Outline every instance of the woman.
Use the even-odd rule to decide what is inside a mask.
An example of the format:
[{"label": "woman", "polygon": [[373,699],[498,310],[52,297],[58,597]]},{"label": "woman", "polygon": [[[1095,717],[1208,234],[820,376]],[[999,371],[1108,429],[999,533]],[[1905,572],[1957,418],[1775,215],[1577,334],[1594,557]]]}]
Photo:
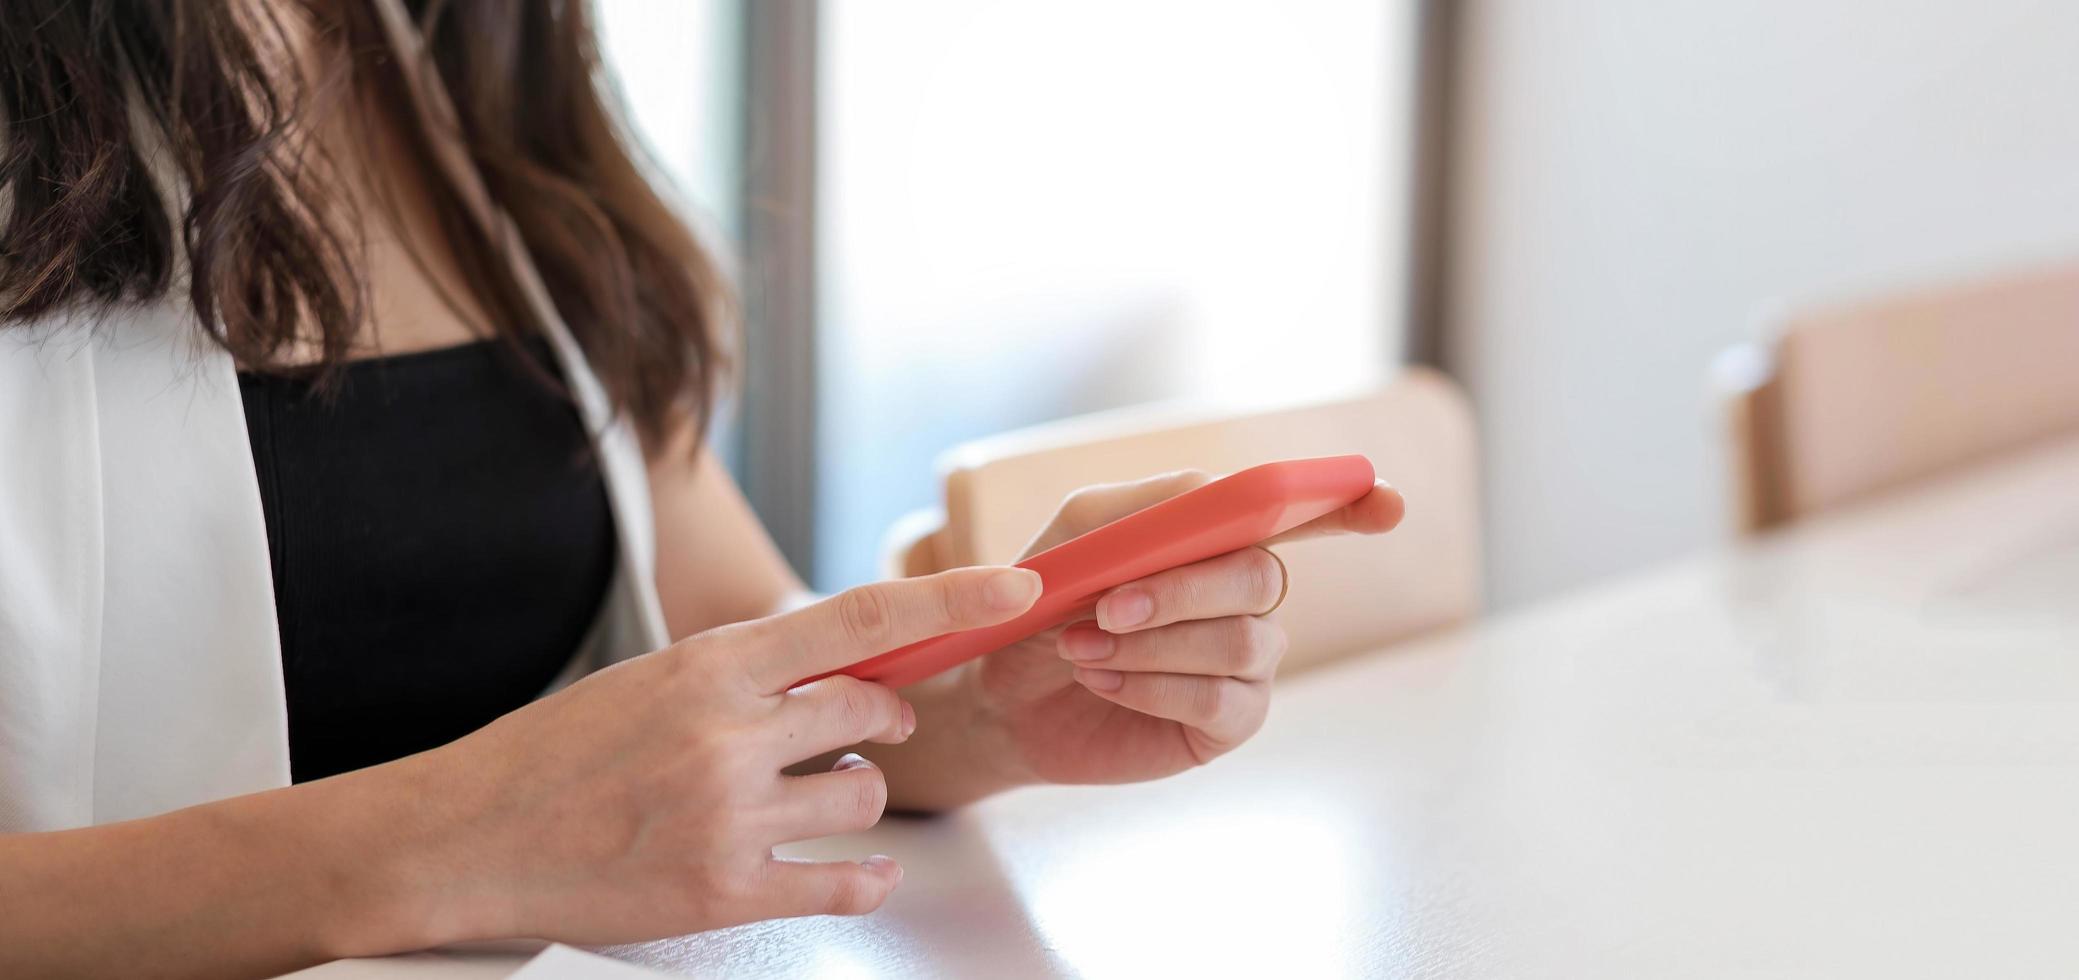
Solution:
[{"label": "woman", "polygon": [[[1022,784],[1149,780],[1212,760],[1255,733],[1284,638],[1265,614],[1283,594],[1282,566],[1254,548],[1126,585],[1102,598],[1092,621],[1048,632],[901,692],[839,676],[789,692],[788,684],[924,637],[1013,618],[1038,596],[1032,573],[993,566],[872,585],[816,602],[787,568],[699,437],[723,367],[724,288],[714,264],[644,181],[595,90],[596,58],[583,4],[465,0],[9,0],[0,6],[0,721],[0,973],[253,973],[477,938],[533,935],[591,944],[666,936],[770,917],[871,911],[901,879],[896,863],[776,861],[775,844],[869,827],[885,809],[938,810]],[[1077,493],[1031,544],[1036,550],[1204,481],[1179,474]],[[1399,519],[1400,498],[1382,484],[1368,498],[1295,533],[1383,532]],[[843,750],[874,742],[875,763]]]}]

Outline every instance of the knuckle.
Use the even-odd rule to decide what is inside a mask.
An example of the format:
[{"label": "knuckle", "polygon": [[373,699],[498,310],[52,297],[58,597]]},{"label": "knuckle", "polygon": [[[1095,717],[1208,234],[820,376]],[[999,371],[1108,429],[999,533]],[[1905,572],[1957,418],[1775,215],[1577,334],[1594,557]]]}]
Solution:
[{"label": "knuckle", "polygon": [[744,745],[729,745],[725,753],[710,757],[707,767],[712,775],[715,796],[729,804],[741,828],[753,828],[758,824],[748,816],[765,791],[770,775],[769,769],[758,761],[760,754],[744,750]]},{"label": "knuckle", "polygon": [[976,604],[970,598],[976,589],[971,585],[963,584],[963,580],[955,578],[945,578],[937,581],[933,590],[933,608],[940,623],[949,624],[963,621],[965,617],[964,610]]},{"label": "knuckle", "polygon": [[742,908],[770,904],[772,883],[760,866],[764,863],[753,858],[734,862],[727,866],[714,869],[709,876],[707,884],[724,902],[733,907]]},{"label": "knuckle", "polygon": [[744,850],[738,842],[730,824],[717,820],[702,819],[690,822],[692,832],[689,841],[692,846],[685,849],[678,865],[687,883],[718,899],[727,899],[750,889],[751,883],[744,880],[740,855]]},{"label": "knuckle", "polygon": [[1158,611],[1167,610],[1176,616],[1218,614],[1218,607],[1226,604],[1220,597],[1225,590],[1219,576],[1194,573],[1174,576],[1166,583],[1151,592]]},{"label": "knuckle", "polygon": [[1273,622],[1261,620],[1250,620],[1254,639],[1251,645],[1251,666],[1267,674],[1273,671],[1286,654],[1289,646],[1289,636],[1282,627]]},{"label": "knuckle", "polygon": [[1159,572],[1134,584],[1134,588],[1146,595],[1151,605],[1151,620],[1157,620],[1172,612],[1181,612],[1189,608],[1193,597],[1201,587],[1197,580],[1198,574],[1195,570],[1173,569],[1167,572]]},{"label": "knuckle", "polygon": [[847,803],[853,826],[857,829],[865,829],[875,826],[885,811],[889,792],[883,775],[878,769],[861,769],[856,777],[851,780],[850,797]]},{"label": "knuckle", "polygon": [[862,874],[833,875],[832,883],[823,897],[821,911],[835,915],[856,915],[871,911],[869,896],[861,881]]},{"label": "knuckle", "polygon": [[846,591],[837,597],[835,609],[841,630],[847,640],[857,645],[870,647],[878,645],[888,633],[892,611],[892,604],[884,589],[874,586],[865,586]]},{"label": "knuckle", "polygon": [[1233,704],[1236,682],[1226,678],[1216,678],[1196,685],[1193,709],[1194,714],[1203,721],[1209,722],[1221,718]]},{"label": "knuckle", "polygon": [[673,666],[668,681],[675,685],[680,697],[708,699],[713,696],[718,675],[747,684],[753,683],[751,660],[744,653],[759,646],[757,634],[749,623],[735,623],[716,627],[681,641],[663,652],[672,657]]},{"label": "knuckle", "polygon": [[745,753],[741,745],[727,745],[720,739],[706,739],[687,747],[676,754],[664,776],[656,781],[660,804],[682,811],[690,800],[698,800],[705,814],[701,819],[704,825],[732,833],[753,825],[751,817],[762,784],[754,753]]},{"label": "knuckle", "polygon": [[846,732],[869,732],[874,728],[877,704],[869,684],[850,677],[834,677],[829,679],[836,682],[832,689],[832,707]]},{"label": "knuckle", "polygon": [[1251,597],[1258,601],[1253,611],[1267,609],[1275,602],[1285,587],[1284,568],[1277,558],[1264,548],[1251,548],[1245,553],[1249,556],[1246,567],[1250,577]]},{"label": "knuckle", "polygon": [[754,836],[750,823],[738,814],[738,809],[726,800],[718,800],[712,815],[699,823],[701,832],[697,835],[704,849],[713,853],[726,854],[738,851]]},{"label": "knuckle", "polygon": [[1231,617],[1222,624],[1224,634],[1221,645],[1223,653],[1222,666],[1227,668],[1224,673],[1233,674],[1245,671],[1255,666],[1262,656],[1264,643],[1259,625],[1248,617]]},{"label": "knuckle", "polygon": [[1236,741],[1244,740],[1254,735],[1262,729],[1268,717],[1268,701],[1258,700],[1248,709],[1235,732]]}]

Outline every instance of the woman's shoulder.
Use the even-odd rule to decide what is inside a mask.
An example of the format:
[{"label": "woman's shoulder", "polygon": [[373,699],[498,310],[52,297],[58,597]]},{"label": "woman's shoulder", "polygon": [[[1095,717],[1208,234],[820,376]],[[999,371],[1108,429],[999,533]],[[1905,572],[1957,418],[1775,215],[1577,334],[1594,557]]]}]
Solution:
[{"label": "woman's shoulder", "polygon": [[[238,400],[235,368],[228,353],[197,327],[191,308],[163,300],[126,302],[99,308],[71,306],[0,326],[0,462],[0,470],[25,468],[53,474],[64,469],[70,446],[108,442],[113,435],[150,426],[155,415],[192,416],[199,405]],[[0,512],[8,509],[8,501],[0,501]]]},{"label": "woman's shoulder", "polygon": [[[28,242],[13,265],[0,264],[0,360],[12,364],[46,364],[86,356],[97,350],[124,350],[157,342],[197,323],[188,296],[188,268],[181,242],[179,209],[184,200],[163,143],[150,126],[132,118],[135,174],[151,190],[111,202],[99,221],[82,223],[65,211],[64,196],[38,202],[32,215],[19,213],[18,181],[0,187],[0,231],[13,245]],[[0,160],[8,160],[8,133],[0,126]],[[58,228],[62,233],[37,233],[35,228]]]},{"label": "woman's shoulder", "polygon": [[134,300],[105,304],[74,303],[29,317],[0,321],[0,362],[12,365],[48,364],[84,358],[131,357],[165,355],[188,358],[207,354],[212,347],[205,333],[197,329],[192,311],[170,297],[153,300]]}]

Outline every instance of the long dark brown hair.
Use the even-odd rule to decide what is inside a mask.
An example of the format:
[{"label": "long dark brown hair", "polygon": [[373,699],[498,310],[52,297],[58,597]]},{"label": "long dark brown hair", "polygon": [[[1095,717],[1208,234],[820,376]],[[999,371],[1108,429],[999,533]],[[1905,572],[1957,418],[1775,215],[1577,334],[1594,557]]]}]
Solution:
[{"label": "long dark brown hair", "polygon": [[[78,306],[106,310],[181,289],[210,334],[244,366],[279,367],[299,343],[317,351],[320,374],[345,361],[363,327],[365,285],[357,275],[354,244],[322,218],[339,206],[323,160],[294,137],[328,102],[407,106],[410,89],[382,34],[371,0],[0,0],[0,329]],[[605,97],[596,43],[584,0],[408,0],[434,64],[452,96],[461,134],[494,199],[511,215],[557,307],[614,401],[652,442],[704,417],[722,371],[729,290],[715,262],[649,183]],[[497,245],[452,193],[436,194],[439,224],[497,330],[513,337],[539,328]],[[291,26],[324,44],[324,70],[279,65]],[[412,163],[435,170],[429,133],[406,126]]]}]

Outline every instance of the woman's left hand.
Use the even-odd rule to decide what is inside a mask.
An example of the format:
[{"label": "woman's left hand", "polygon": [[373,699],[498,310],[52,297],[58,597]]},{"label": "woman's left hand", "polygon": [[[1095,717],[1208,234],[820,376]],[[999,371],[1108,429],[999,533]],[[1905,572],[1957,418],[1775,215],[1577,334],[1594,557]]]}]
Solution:
[{"label": "woman's left hand", "polygon": [[[998,729],[1013,756],[1019,782],[1118,783],[1162,777],[1209,761],[1244,742],[1260,728],[1268,711],[1271,681],[1287,647],[1285,632],[1268,614],[1288,587],[1282,563],[1262,547],[1250,547],[1119,586],[1098,599],[1092,619],[1073,621],[987,655],[969,666],[963,679],[980,717]],[[1072,495],[1025,552],[1027,556],[1209,481],[1207,474],[1183,471],[1132,483],[1088,487]],[[1404,512],[1400,493],[1382,481],[1365,498],[1265,543],[1342,533],[1378,534],[1394,528]]]}]

